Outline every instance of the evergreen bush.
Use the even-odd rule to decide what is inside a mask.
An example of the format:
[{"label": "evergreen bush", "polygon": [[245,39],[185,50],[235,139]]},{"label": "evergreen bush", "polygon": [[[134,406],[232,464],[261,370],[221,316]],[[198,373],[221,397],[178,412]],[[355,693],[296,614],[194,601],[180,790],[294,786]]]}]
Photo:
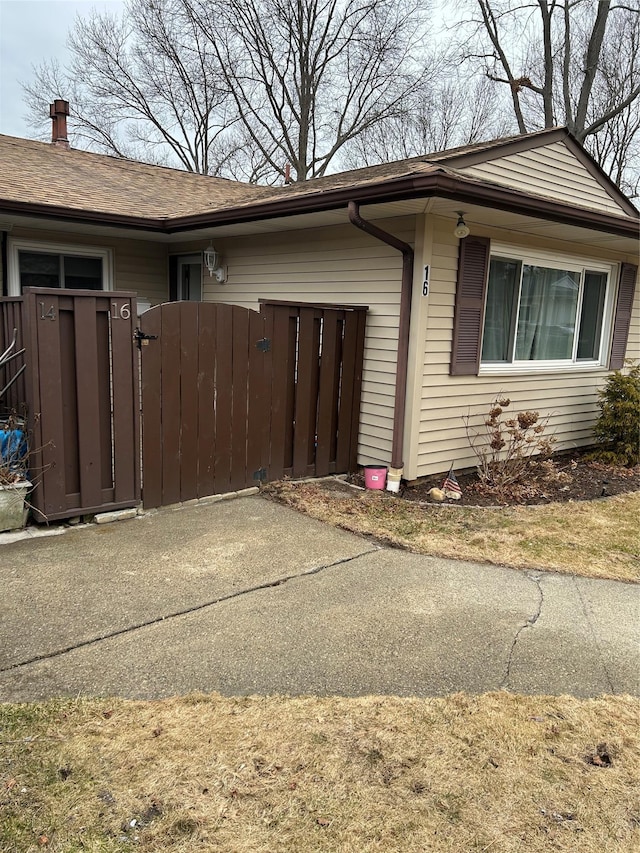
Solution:
[{"label": "evergreen bush", "polygon": [[600,413],[594,429],[595,436],[602,446],[595,452],[598,458],[610,463],[631,466],[640,463],[640,362],[627,368],[627,372],[620,370],[616,371],[609,376],[603,389],[598,392]]}]

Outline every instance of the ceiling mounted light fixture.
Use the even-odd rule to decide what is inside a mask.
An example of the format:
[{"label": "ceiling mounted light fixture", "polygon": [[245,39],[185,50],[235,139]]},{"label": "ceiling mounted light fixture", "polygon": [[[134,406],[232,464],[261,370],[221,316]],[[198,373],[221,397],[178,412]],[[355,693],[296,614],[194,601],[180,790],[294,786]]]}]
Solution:
[{"label": "ceiling mounted light fixture", "polygon": [[468,236],[470,232],[469,228],[464,220],[464,213],[461,211],[456,211],[459,217],[453,233],[456,238],[462,239]]}]

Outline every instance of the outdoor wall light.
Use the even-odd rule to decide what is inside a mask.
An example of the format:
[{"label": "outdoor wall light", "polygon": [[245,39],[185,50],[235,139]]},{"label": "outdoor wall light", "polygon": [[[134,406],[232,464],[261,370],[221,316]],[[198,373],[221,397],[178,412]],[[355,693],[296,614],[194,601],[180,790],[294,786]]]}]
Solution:
[{"label": "outdoor wall light", "polygon": [[470,232],[469,228],[466,224],[464,220],[464,215],[462,211],[457,211],[458,217],[459,217],[455,228],[453,232],[455,237],[462,239],[468,236]]},{"label": "outdoor wall light", "polygon": [[222,265],[220,253],[210,243],[206,250],[204,251],[203,256],[204,263],[207,268],[210,277],[215,277],[218,282],[222,283],[226,281],[226,268]]}]

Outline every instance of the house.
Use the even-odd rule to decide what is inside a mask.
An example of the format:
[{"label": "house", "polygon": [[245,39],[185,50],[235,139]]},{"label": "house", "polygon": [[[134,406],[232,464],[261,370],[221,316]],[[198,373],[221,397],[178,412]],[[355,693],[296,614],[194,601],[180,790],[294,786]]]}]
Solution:
[{"label": "house", "polygon": [[[636,285],[639,213],[566,129],[560,128],[474,145],[279,187],[262,187],[68,149],[64,101],[53,104],[54,138],[51,144],[0,136],[0,216],[2,293],[17,296],[26,285],[136,291],[140,308],[176,299],[220,302],[256,308],[261,299],[368,306],[357,462],[389,464],[409,480],[474,464],[462,418],[480,424],[496,394],[509,395],[516,410],[535,409],[548,416],[560,450],[589,445],[597,409],[597,392],[611,370],[640,355],[640,301]],[[214,247],[219,259],[206,267],[203,252]]]}]

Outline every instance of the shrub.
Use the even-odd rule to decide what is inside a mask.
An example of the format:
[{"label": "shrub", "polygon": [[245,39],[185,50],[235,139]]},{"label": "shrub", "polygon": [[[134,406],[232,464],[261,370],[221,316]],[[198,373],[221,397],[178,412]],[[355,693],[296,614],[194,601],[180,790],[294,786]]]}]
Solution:
[{"label": "shrub", "polygon": [[483,424],[484,428],[479,430],[471,427],[469,415],[463,417],[469,443],[477,459],[477,470],[480,481],[483,485],[499,491],[514,484],[521,484],[539,473],[533,471],[533,456],[540,460],[546,459],[551,455],[555,438],[543,435],[548,423],[548,417],[541,418],[538,411],[524,411],[511,416],[504,417],[505,411],[511,404],[510,399],[499,396],[494,399]]},{"label": "shrub", "polygon": [[603,389],[598,392],[600,413],[594,429],[595,436],[602,446],[596,451],[596,455],[604,461],[623,465],[632,466],[640,462],[640,363],[627,367],[627,372],[620,370],[616,371],[609,376]]}]

